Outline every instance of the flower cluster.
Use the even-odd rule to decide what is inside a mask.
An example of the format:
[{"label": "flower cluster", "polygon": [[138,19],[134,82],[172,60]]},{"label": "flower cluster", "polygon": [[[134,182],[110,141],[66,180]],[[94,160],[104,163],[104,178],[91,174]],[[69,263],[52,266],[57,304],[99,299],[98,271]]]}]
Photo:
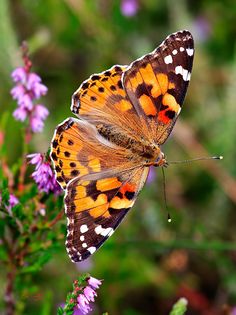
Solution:
[{"label": "flower cluster", "polygon": [[44,126],[44,121],[49,113],[47,109],[44,105],[39,104],[35,104],[38,99],[43,95],[47,94],[47,87],[41,83],[41,78],[35,73],[31,72],[31,68],[32,64],[30,60],[28,55],[27,48],[23,46],[23,51],[24,67],[19,67],[14,70],[11,75],[15,85],[12,89],[11,92],[12,97],[17,101],[18,106],[13,115],[15,119],[21,121],[25,121],[28,117],[30,127],[33,132],[41,132]]},{"label": "flower cluster", "polygon": [[135,16],[139,8],[137,0],[122,0],[121,3],[121,11],[124,16],[130,17]]},{"label": "flower cluster", "polygon": [[102,282],[99,280],[93,277],[89,277],[87,280],[88,285],[84,288],[81,291],[81,292],[77,298],[77,302],[78,302],[77,306],[78,310],[82,312],[82,314],[86,314],[93,310],[92,309],[90,306],[90,303],[95,301],[94,298],[95,296],[96,298],[97,294],[95,290],[98,289]]},{"label": "flower cluster", "polygon": [[59,314],[63,315],[65,314],[82,315],[90,313],[92,311],[91,302],[94,302],[97,295],[96,291],[102,283],[102,281],[90,276],[91,275],[84,274],[77,279],[79,280],[75,280],[73,284],[73,291],[67,294],[66,303],[60,307],[59,306],[58,313]]},{"label": "flower cluster", "polygon": [[61,191],[61,189],[58,183],[57,183],[53,172],[48,161],[45,160],[45,156],[43,154],[37,153],[33,153],[35,154],[30,154],[27,156],[30,160],[29,163],[35,165],[35,170],[32,174],[32,176],[36,183],[40,192],[41,191],[48,193],[51,191],[55,194],[59,194]]}]

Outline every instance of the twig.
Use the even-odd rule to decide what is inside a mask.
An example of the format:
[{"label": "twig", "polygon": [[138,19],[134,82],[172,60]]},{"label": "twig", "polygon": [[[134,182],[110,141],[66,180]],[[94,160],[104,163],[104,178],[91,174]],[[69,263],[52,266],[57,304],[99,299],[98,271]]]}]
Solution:
[{"label": "twig", "polygon": [[47,224],[49,226],[47,227],[52,227],[53,226],[63,217],[64,213],[64,209],[62,209],[52,221]]},{"label": "twig", "polygon": [[4,299],[6,306],[6,315],[13,315],[15,310],[15,302],[13,292],[13,288],[15,276],[15,271],[13,270],[11,271],[9,271],[7,275],[7,282]]}]

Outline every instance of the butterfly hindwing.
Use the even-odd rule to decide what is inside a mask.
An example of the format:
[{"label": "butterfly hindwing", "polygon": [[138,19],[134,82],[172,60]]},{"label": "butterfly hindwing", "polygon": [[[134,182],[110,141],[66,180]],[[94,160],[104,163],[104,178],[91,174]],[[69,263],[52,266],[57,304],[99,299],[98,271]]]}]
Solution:
[{"label": "butterfly hindwing", "polygon": [[65,200],[68,223],[67,229],[68,231],[66,245],[68,253],[72,261],[80,261],[85,259],[90,255],[94,253],[115,230],[126,214],[133,205],[139,192],[143,186],[146,180],[149,168],[145,167],[132,170],[118,174],[114,174],[113,177],[102,177],[98,174],[96,179],[90,180],[90,176],[85,176],[80,179],[76,179],[70,182],[67,188]]},{"label": "butterfly hindwing", "polygon": [[187,31],[181,31],[171,35],[156,49],[151,53],[133,62],[124,73],[123,78],[123,84],[126,92],[129,98],[140,115],[146,117],[146,121],[150,124],[150,128],[157,130],[152,134],[156,135],[156,140],[158,144],[162,144],[168,136],[180,112],[181,108],[187,89],[189,83],[193,60],[194,50],[194,45],[192,35]]}]

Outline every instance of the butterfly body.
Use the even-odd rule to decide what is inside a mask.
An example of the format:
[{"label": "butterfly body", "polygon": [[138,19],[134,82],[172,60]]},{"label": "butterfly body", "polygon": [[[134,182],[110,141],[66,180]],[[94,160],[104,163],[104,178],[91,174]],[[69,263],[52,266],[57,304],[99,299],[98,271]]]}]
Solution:
[{"label": "butterfly body", "polygon": [[111,142],[117,145],[118,146],[125,148],[127,151],[127,158],[133,160],[137,159],[137,161],[144,162],[148,160],[149,162],[151,161],[155,161],[158,157],[160,154],[160,149],[158,145],[154,143],[150,142],[146,139],[143,138],[137,139],[131,136],[127,136],[126,133],[122,133],[120,132],[116,133],[113,129],[100,124],[101,125],[96,125],[96,126],[98,133]]},{"label": "butterfly body", "polygon": [[68,221],[66,246],[69,256],[73,262],[84,260],[96,251],[113,233],[133,205],[147,178],[150,166],[165,166],[167,163],[160,148],[168,137],[178,117],[189,83],[194,51],[192,35],[187,31],[180,31],[167,37],[165,41],[151,53],[146,55],[127,66],[115,66],[99,74],[92,75],[88,80],[84,81],[72,97],[71,111],[79,118],[68,118],[56,128],[51,147],[51,156],[54,166],[57,180],[65,192],[65,209]]}]

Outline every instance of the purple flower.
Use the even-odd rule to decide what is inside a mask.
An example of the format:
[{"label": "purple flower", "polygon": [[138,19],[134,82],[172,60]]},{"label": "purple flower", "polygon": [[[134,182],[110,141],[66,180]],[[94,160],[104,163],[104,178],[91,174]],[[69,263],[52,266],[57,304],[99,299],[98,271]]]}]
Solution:
[{"label": "purple flower", "polygon": [[[9,212],[13,207],[19,203],[19,201],[17,197],[15,195],[11,194],[10,193],[9,198],[8,202],[9,204],[10,205],[6,206],[6,208]],[[0,203],[2,202],[2,198],[0,194]]]},{"label": "purple flower", "polygon": [[94,297],[98,295],[96,293],[90,286],[86,286],[88,287],[85,287],[84,292],[84,294],[88,301],[90,301],[94,302]]},{"label": "purple flower", "polygon": [[150,167],[149,173],[147,179],[147,183],[148,185],[155,181],[156,177],[156,173],[157,174],[154,167],[152,167],[154,166]]},{"label": "purple flower", "polygon": [[122,0],[121,5],[121,11],[124,16],[131,17],[135,15],[136,15],[137,12],[139,7],[138,4],[137,0]]},{"label": "purple flower", "polygon": [[73,311],[73,315],[83,315],[84,314],[77,306]]},{"label": "purple flower", "polygon": [[83,307],[89,304],[89,302],[87,298],[86,298],[84,294],[80,294],[77,299],[79,306]]},{"label": "purple flower", "polygon": [[18,198],[13,195],[14,194],[10,194],[9,203],[9,207],[11,208],[15,206],[15,205],[19,203],[19,202]]},{"label": "purple flower", "polygon": [[35,153],[33,154],[29,154],[27,157],[31,159],[29,162],[31,164],[36,165],[36,171],[42,163],[43,161],[43,155],[39,153]]},{"label": "purple flower", "polygon": [[233,307],[230,314],[232,315],[236,315],[236,307]]},{"label": "purple flower", "polygon": [[11,75],[13,80],[16,84],[11,91],[12,98],[17,101],[18,108],[12,113],[15,119],[24,122],[28,117],[29,124],[33,132],[42,132],[44,125],[44,121],[47,117],[49,113],[47,109],[43,105],[37,104],[35,106],[35,101],[47,93],[47,87],[41,83],[41,78],[35,73],[30,72],[31,66],[31,62],[28,55],[26,50],[24,54],[23,59],[25,64],[24,67],[19,67],[14,70]]},{"label": "purple flower", "polygon": [[202,16],[198,16],[193,23],[192,28],[192,32],[196,41],[203,42],[207,41],[210,36],[211,36],[212,30],[211,26],[209,22],[206,17]]},{"label": "purple flower", "polygon": [[18,107],[13,113],[13,115],[16,120],[23,121],[26,119],[28,112],[27,110],[22,107]]},{"label": "purple flower", "polygon": [[41,132],[44,126],[44,122],[43,122],[46,118],[48,116],[49,112],[45,106],[37,104],[39,105],[35,105],[30,118],[30,122],[31,128],[33,132]]},{"label": "purple flower", "polygon": [[99,288],[99,287],[102,283],[101,281],[95,278],[91,277],[90,276],[87,280],[88,285],[83,289],[82,294],[81,292],[77,298],[78,303],[77,306],[80,311],[84,314],[86,314],[91,311],[92,311],[92,308],[90,307],[90,303],[95,301],[94,299],[97,295],[96,291],[95,290]]},{"label": "purple flower", "polygon": [[83,271],[83,272],[88,271],[92,269],[93,263],[91,257],[90,255],[90,257],[83,261],[76,263],[76,267],[80,272]]},{"label": "purple flower", "polygon": [[26,75],[27,75],[24,67],[19,67],[17,68],[12,72],[11,76],[14,82],[19,82],[24,83],[26,80]]},{"label": "purple flower", "polygon": [[32,159],[28,162],[31,164],[36,165],[35,170],[32,174],[32,176],[36,183],[38,187],[39,191],[48,193],[51,191],[55,194],[59,194],[62,190],[56,181],[54,174],[50,166],[49,162],[45,161],[44,157],[43,155],[39,153],[34,153],[36,154],[31,154],[26,157]]},{"label": "purple flower", "polygon": [[90,306],[89,305],[89,301],[85,296],[84,294],[80,294],[77,299],[78,304],[77,305],[78,309],[83,313],[81,314],[86,314],[90,312],[92,310]]},{"label": "purple flower", "polygon": [[33,103],[31,97],[30,98],[29,94],[26,94],[26,93],[22,95],[22,98],[21,96],[19,100],[18,98],[18,102],[19,106],[30,111],[33,109]]},{"label": "purple flower", "polygon": [[97,279],[93,277],[89,277],[88,282],[89,285],[94,289],[98,289],[99,287],[102,283],[102,281]]},{"label": "purple flower", "polygon": [[19,100],[24,96],[25,90],[23,86],[21,85],[16,85],[15,87],[11,89],[11,92],[10,92],[14,100],[18,100],[19,98]]}]

